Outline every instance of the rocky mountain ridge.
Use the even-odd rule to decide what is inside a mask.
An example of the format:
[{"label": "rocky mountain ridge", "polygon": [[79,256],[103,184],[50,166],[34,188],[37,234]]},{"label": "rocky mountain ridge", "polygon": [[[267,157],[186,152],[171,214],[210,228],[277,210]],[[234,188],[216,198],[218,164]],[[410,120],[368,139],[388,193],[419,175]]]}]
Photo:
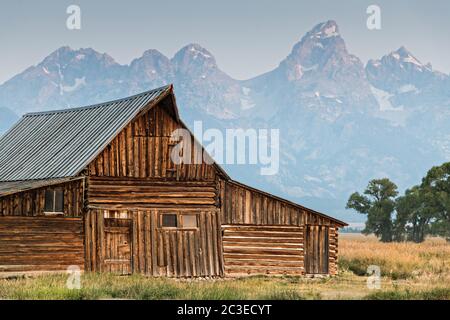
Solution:
[{"label": "rocky mountain ridge", "polygon": [[203,120],[205,128],[280,128],[280,173],[274,176],[259,176],[257,166],[227,166],[231,175],[253,185],[349,221],[362,218],[344,210],[346,199],[350,193],[363,187],[371,178],[388,176],[404,188],[418,182],[428,168],[450,158],[450,77],[421,62],[404,47],[363,64],[359,58],[348,52],[345,42],[335,21],[327,21],[317,25],[303,36],[290,53],[275,69],[252,79],[242,81],[234,79],[219,68],[212,53],[197,44],[186,45],[170,59],[155,49],[146,51],[128,65],[120,65],[109,55],[99,53],[90,48],[75,50],[65,46],[52,53],[41,62],[0,85],[0,131],[5,131],[22,113],[91,104],[127,96],[170,83],[174,84],[181,115],[191,127],[194,120]]}]

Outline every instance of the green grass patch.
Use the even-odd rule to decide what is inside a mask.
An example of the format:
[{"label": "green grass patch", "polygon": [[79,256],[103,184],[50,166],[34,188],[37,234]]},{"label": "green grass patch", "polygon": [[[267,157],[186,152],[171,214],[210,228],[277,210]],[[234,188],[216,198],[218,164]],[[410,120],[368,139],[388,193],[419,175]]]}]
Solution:
[{"label": "green grass patch", "polygon": [[304,296],[297,292],[290,282],[286,279],[277,279],[266,277],[253,277],[229,280],[179,280],[167,278],[150,278],[139,275],[125,276],[117,276],[110,274],[84,274],[81,280],[81,289],[70,290],[66,286],[67,275],[49,275],[26,279],[0,280],[0,299],[13,299],[28,300],[35,299],[56,300],[68,299],[72,300],[111,299],[133,299],[152,300],[177,299],[200,300],[224,300],[235,299],[239,300],[250,299],[293,299],[297,300],[311,298],[311,296]]},{"label": "green grass patch", "polygon": [[450,288],[433,288],[433,289],[417,291],[405,290],[395,290],[383,291],[375,292],[366,296],[365,299],[370,300],[450,300]]}]

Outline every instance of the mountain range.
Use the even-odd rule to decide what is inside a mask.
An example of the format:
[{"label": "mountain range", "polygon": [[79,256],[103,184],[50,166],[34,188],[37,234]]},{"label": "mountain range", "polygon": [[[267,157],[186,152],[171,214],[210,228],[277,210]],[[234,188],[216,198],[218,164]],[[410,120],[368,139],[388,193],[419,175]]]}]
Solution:
[{"label": "mountain range", "polygon": [[75,50],[68,47],[61,47],[36,65],[31,67],[0,85],[0,132],[5,131],[22,113],[86,105],[128,96],[173,82],[181,115],[189,127],[196,120],[202,120],[204,128],[280,128],[280,172],[275,176],[261,176],[256,165],[226,165],[232,176],[268,191],[351,222],[364,221],[363,217],[345,210],[345,203],[350,193],[363,189],[371,178],[388,177],[398,184],[401,190],[418,183],[429,168],[450,159],[450,76],[433,69],[430,63],[424,64],[403,46],[378,59],[368,61],[366,65],[357,57],[349,53],[335,21],[327,21],[317,25],[303,36],[288,55],[274,70],[248,80],[235,80],[220,69],[212,53],[197,44],[190,44],[182,48],[171,59],[154,49],[147,51],[127,65],[121,65],[107,54],[102,54],[90,48]]}]

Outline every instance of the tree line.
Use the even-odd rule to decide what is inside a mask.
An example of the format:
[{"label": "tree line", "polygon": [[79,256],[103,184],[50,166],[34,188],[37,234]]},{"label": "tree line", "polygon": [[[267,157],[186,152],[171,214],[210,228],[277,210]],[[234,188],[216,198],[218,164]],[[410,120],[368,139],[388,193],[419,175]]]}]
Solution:
[{"label": "tree line", "polygon": [[403,241],[412,241],[418,243],[422,242],[427,235],[441,236],[450,241],[450,162],[430,169],[420,184],[406,190],[404,194],[400,196],[396,184],[386,178],[371,180],[363,193],[355,192],[349,197],[346,208],[353,209],[362,214],[368,215],[363,233],[368,234],[374,233],[382,242]]}]

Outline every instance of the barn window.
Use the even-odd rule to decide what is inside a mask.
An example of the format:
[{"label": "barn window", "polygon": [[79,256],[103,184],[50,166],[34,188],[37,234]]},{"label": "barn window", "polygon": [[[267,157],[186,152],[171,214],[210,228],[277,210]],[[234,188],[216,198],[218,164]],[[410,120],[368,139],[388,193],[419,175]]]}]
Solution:
[{"label": "barn window", "polygon": [[197,219],[197,215],[191,214],[185,214],[187,215],[182,215],[182,227],[185,228],[197,228],[198,226]]},{"label": "barn window", "polygon": [[58,213],[63,214],[64,210],[64,195],[63,190],[59,189],[52,189],[50,190],[46,190],[45,195],[45,207],[44,209],[45,213],[54,214],[54,213]]},{"label": "barn window", "polygon": [[177,215],[175,214],[162,214],[161,225],[163,227],[170,227],[175,228],[178,226]]}]

